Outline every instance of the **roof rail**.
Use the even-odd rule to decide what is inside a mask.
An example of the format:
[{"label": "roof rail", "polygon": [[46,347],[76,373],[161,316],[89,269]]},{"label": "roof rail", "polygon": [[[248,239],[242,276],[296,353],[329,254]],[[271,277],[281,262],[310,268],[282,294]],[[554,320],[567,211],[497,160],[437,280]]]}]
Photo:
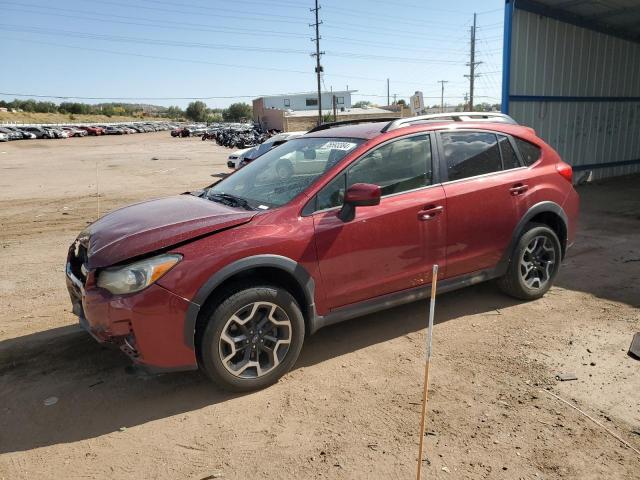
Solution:
[{"label": "roof rail", "polygon": [[342,126],[358,124],[363,123],[386,122],[392,122],[400,119],[397,117],[382,117],[378,118],[355,119],[325,123],[315,127],[306,133],[311,133],[328,129]]},{"label": "roof rail", "polygon": [[426,122],[441,122],[445,121],[458,122],[481,122],[504,123],[517,125],[517,123],[511,116],[497,112],[452,112],[450,113],[441,113],[424,115],[397,119],[388,123],[382,130],[383,133],[392,130],[415,123]]}]

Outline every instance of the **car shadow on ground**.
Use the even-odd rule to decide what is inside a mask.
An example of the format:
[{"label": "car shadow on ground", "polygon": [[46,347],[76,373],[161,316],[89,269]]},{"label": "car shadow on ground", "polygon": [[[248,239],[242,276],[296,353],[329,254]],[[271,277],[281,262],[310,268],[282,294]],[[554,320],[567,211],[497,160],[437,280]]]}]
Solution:
[{"label": "car shadow on ground", "polygon": [[[118,351],[99,345],[77,326],[67,326],[0,342],[0,389],[2,400],[0,407],[0,454],[93,438],[112,432],[224,402],[232,401],[241,395],[223,392],[198,372],[183,372],[150,377],[129,374],[124,371],[130,362]],[[314,366],[332,358],[423,329],[427,322],[427,301],[421,301],[328,327],[308,338],[295,368]],[[489,283],[442,295],[438,299],[436,324],[468,315],[487,313],[514,305],[518,302],[501,294],[493,284]],[[57,404],[45,407],[43,400],[57,396]]]},{"label": "car shadow on ground", "polygon": [[574,245],[568,251],[555,285],[565,289],[583,292],[607,300],[624,303],[636,308],[640,308],[640,190],[637,186],[640,181],[640,175],[629,175],[589,185],[584,185],[577,188],[581,200],[580,215],[578,221],[578,230]]}]

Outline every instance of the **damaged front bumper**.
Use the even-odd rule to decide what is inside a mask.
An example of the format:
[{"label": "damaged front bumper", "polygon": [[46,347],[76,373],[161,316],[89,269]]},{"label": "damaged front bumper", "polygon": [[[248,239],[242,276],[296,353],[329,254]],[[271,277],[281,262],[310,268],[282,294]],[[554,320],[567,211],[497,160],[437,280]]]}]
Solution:
[{"label": "damaged front bumper", "polygon": [[136,363],[155,373],[166,371],[191,370],[198,368],[194,349],[184,343],[184,323],[190,302],[155,284],[138,293],[126,295],[114,295],[103,289],[96,287],[94,272],[83,270],[79,279],[78,270],[69,258],[66,267],[66,282],[70,297],[74,314],[78,316],[80,325],[99,342],[115,345]]}]

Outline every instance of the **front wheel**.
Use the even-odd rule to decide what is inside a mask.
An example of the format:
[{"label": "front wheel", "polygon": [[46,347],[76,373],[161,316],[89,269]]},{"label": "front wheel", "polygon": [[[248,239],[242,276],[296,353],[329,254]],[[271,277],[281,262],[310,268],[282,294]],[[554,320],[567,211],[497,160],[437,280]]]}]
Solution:
[{"label": "front wheel", "polygon": [[305,330],[303,315],[297,302],[289,292],[279,287],[270,285],[241,286],[228,292],[225,299],[208,313],[208,321],[205,328],[200,347],[201,366],[205,374],[224,389],[237,392],[255,390],[271,385],[291,369],[298,357],[304,340]]},{"label": "front wheel", "polygon": [[555,232],[544,224],[529,223],[520,238],[511,259],[506,274],[497,281],[498,285],[502,291],[513,297],[524,300],[532,300],[542,297],[551,287],[560,267],[562,254],[560,242]]}]

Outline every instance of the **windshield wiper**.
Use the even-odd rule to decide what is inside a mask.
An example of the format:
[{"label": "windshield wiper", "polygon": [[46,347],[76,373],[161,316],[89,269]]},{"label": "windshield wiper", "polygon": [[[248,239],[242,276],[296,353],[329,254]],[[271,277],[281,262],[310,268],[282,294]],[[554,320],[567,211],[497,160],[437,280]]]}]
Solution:
[{"label": "windshield wiper", "polygon": [[251,207],[247,201],[243,198],[235,196],[230,194],[224,193],[209,193],[207,196],[208,199],[222,203],[230,206],[234,206],[243,208],[247,210],[255,210],[255,208]]}]

